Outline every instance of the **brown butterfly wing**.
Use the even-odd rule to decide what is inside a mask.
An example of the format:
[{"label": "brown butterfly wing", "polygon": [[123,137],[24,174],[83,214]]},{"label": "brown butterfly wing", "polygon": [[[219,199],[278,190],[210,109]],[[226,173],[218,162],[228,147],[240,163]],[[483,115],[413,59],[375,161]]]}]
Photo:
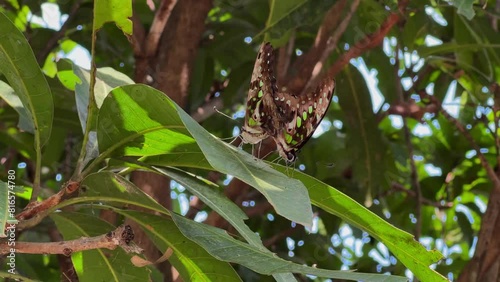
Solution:
[{"label": "brown butterfly wing", "polygon": [[247,100],[247,105],[245,119],[245,123],[242,129],[242,138],[245,143],[250,143],[255,144],[266,138],[270,133],[275,134],[274,132],[276,127],[273,115],[276,111],[276,105],[273,101],[273,98],[277,92],[276,80],[274,74],[274,67],[275,59],[272,46],[268,42],[261,45],[253,70]]},{"label": "brown butterfly wing", "polygon": [[287,93],[277,93],[275,98],[278,108],[287,119],[285,126],[274,137],[278,150],[281,156],[288,161],[295,160],[296,153],[310,138],[326,114],[332,98],[336,82],[332,79],[326,79],[319,84],[314,91],[298,97]]}]

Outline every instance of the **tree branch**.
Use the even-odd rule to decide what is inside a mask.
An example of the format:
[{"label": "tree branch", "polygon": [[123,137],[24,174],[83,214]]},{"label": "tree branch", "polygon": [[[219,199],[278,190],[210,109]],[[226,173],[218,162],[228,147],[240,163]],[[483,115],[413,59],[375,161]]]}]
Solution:
[{"label": "tree branch", "polygon": [[500,180],[491,166],[490,166],[480,148],[468,131],[464,127],[460,122],[449,114],[442,106],[441,102],[434,96],[429,94],[424,90],[420,90],[418,93],[422,99],[431,101],[429,102],[434,104],[438,107],[441,114],[450,122],[454,124],[456,128],[460,131],[469,142],[476,153],[483,167],[486,171],[488,176],[494,184],[494,189],[500,189]]},{"label": "tree branch", "polygon": [[8,242],[0,242],[0,254],[3,255],[11,253],[11,248],[15,249],[15,253],[38,254],[62,254],[69,257],[72,253],[81,251],[104,248],[112,250],[119,246],[127,252],[130,253],[141,253],[143,250],[134,245],[132,246],[129,245],[135,236],[130,226],[127,225],[118,227],[118,228],[106,234],[94,237],[85,237],[74,240],[55,242],[37,243],[39,242],[16,242],[15,247],[8,246]]},{"label": "tree branch", "polygon": [[45,47],[42,51],[37,54],[37,60],[39,64],[43,64],[43,62],[47,56],[57,45],[59,40],[65,36],[66,32],[67,31],[72,20],[77,14],[80,7],[83,1],[84,0],[78,0],[74,2],[67,19],[66,20],[59,30],[55,33],[53,35],[47,42]]},{"label": "tree branch", "polygon": [[[492,108],[494,116],[495,126],[493,137],[495,141],[496,152],[497,160],[497,166],[500,166],[500,146],[499,129],[500,116],[499,118],[500,111],[500,87],[497,83],[491,89],[493,93],[494,99],[493,98],[494,103]],[[497,169],[497,175],[500,170],[500,169]]]},{"label": "tree branch", "polygon": [[145,57],[151,57],[155,55],[158,49],[159,45],[159,41],[162,34],[174,7],[177,3],[178,0],[162,0],[159,8],[156,13],[152,24],[146,39],[144,43],[145,45]]},{"label": "tree branch", "polygon": [[[61,278],[64,277],[64,281],[69,282],[79,282],[78,277],[71,258],[64,255],[57,255],[61,272]],[[51,239],[52,242],[58,242],[63,241],[63,239],[61,235],[55,226],[51,226],[48,231],[49,234],[48,234]]]},{"label": "tree branch", "polygon": [[297,59],[293,65],[292,69],[299,71],[291,75],[288,80],[289,82],[286,86],[287,89],[293,93],[300,93],[304,90],[305,86],[310,79],[314,69],[321,57],[321,55],[326,46],[330,36],[337,26],[341,18],[342,12],[346,3],[346,0],[341,0],[336,3],[326,14],[316,36],[314,44],[310,49]]},{"label": "tree branch", "polygon": [[276,70],[277,77],[277,81],[285,81],[291,60],[292,55],[293,53],[293,49],[295,41],[295,32],[292,32],[292,34],[289,39],[286,45],[281,47],[279,51]]},{"label": "tree branch", "polygon": [[195,110],[195,111],[191,113],[191,117],[196,121],[199,123],[205,120],[209,117],[215,113],[215,109],[224,107],[223,106],[223,100],[220,98],[213,98],[206,102]]},{"label": "tree branch", "polygon": [[[385,197],[394,193],[395,192],[403,192],[407,194],[408,196],[412,197],[417,198],[416,192],[413,190],[405,188],[404,186],[399,183],[392,183],[391,185],[392,189],[388,190],[381,194],[376,197]],[[439,202],[432,201],[428,199],[422,197],[421,199],[421,203],[426,205],[435,207],[439,209],[448,209],[453,207],[453,202],[444,202],[446,203],[442,204]]]},{"label": "tree branch", "polygon": [[139,17],[135,11],[131,18],[132,23],[133,21],[133,32],[130,38],[131,38],[133,53],[137,61],[137,58],[144,58],[144,53],[145,53],[143,48],[145,39],[146,37],[146,31]]},{"label": "tree branch", "polygon": [[39,223],[42,219],[48,215],[47,211],[51,208],[59,204],[64,200],[74,196],[79,189],[81,185],[77,182],[70,182],[72,181],[66,183],[64,187],[57,193],[48,198],[41,202],[32,202],[25,207],[23,211],[16,215],[16,219],[21,222],[15,227],[19,230],[28,228],[33,226]]},{"label": "tree branch", "polygon": [[296,226],[298,227],[291,227],[282,231],[279,233],[275,235],[270,238],[266,239],[263,243],[264,246],[268,248],[276,244],[276,243],[293,234],[299,230],[299,228],[304,228],[302,227]]},{"label": "tree branch", "polygon": [[349,23],[353,15],[359,6],[360,0],[354,0],[351,5],[349,11],[345,17],[344,15],[342,22],[338,26],[333,35],[329,37],[320,58],[314,67],[311,77],[306,85],[303,89],[303,92],[312,86],[316,84],[320,75],[321,70],[326,60],[337,46],[340,38],[346,30]]},{"label": "tree branch", "polygon": [[[406,146],[408,151],[410,167],[410,172],[411,186],[414,192],[416,198],[415,209],[415,216],[416,220],[414,237],[418,241],[420,238],[422,230],[422,206],[423,198],[420,183],[418,177],[417,167],[415,162],[414,155],[414,149],[413,144],[411,139],[411,135],[407,120],[406,118],[402,118],[403,124],[403,131],[405,139]],[[395,81],[399,81],[396,84],[396,88],[400,102],[406,102],[408,98],[407,93],[404,93],[401,82],[401,78],[398,74],[400,65],[400,53],[401,47],[399,39],[397,42],[394,69],[394,75]]]},{"label": "tree branch", "polygon": [[330,67],[328,71],[326,76],[330,77],[334,77],[348,64],[351,59],[358,57],[365,52],[381,44],[383,39],[389,32],[392,28],[402,17],[404,15],[403,12],[406,8],[408,1],[407,0],[403,1],[399,1],[398,6],[399,13],[391,13],[380,27],[379,30],[372,34],[367,36],[358,42],[353,46],[336,61],[334,65]]}]

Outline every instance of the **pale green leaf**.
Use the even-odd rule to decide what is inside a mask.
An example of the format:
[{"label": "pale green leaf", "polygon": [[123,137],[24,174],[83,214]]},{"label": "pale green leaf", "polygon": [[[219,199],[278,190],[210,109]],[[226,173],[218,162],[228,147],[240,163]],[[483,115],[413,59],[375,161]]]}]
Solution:
[{"label": "pale green leaf", "polygon": [[404,277],[379,274],[373,274],[359,273],[351,271],[336,271],[316,268],[290,262],[280,258],[275,254],[261,250],[231,237],[223,230],[204,224],[195,222],[175,214],[171,214],[172,218],[183,234],[204,248],[209,253],[215,257],[224,261],[240,264],[256,272],[266,275],[289,272],[314,275],[321,277],[352,280],[375,281],[407,281],[408,279]]},{"label": "pale green leaf", "polygon": [[[321,208],[327,212],[337,216],[349,223],[367,232],[372,236],[387,246],[390,251],[422,281],[448,281],[444,277],[429,267],[432,264],[436,263],[444,257],[438,250],[428,250],[422,245],[410,234],[395,227],[379,217],[346,195],[332,187],[306,174],[294,170],[293,176],[303,182],[308,189],[311,198],[312,204]],[[287,168],[278,165],[274,165],[275,169],[283,171]]]},{"label": "pale green leaf", "polygon": [[137,211],[130,211],[114,209],[113,210],[133,220],[140,225],[159,250],[164,252],[170,247],[174,252],[168,261],[179,271],[184,281],[239,281],[241,280],[230,264],[221,261],[214,258],[202,248],[189,240],[182,234],[170,218],[162,217]]},{"label": "pale green leaf", "polygon": [[96,0],[94,6],[94,24],[93,29],[96,30],[100,29],[106,22],[115,22],[118,27],[125,33],[131,35],[132,33],[132,22],[130,19],[132,16],[132,0]]}]

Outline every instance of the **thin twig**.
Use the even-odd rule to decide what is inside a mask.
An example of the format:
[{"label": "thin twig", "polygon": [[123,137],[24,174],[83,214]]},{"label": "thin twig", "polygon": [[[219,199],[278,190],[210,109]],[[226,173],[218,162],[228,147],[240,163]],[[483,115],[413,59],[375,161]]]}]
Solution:
[{"label": "thin twig", "polygon": [[146,31],[144,26],[137,12],[133,12],[133,14],[131,18],[130,18],[133,24],[133,32],[130,38],[132,43],[133,53],[135,57],[143,58],[144,56],[143,44],[145,40],[146,36]]},{"label": "thin twig", "polygon": [[294,228],[292,227],[289,228],[284,230],[270,238],[265,240],[263,243],[263,244],[265,247],[269,247],[274,245],[278,242],[287,237],[293,234],[298,231],[300,227],[299,228],[298,226]]},{"label": "thin twig", "polygon": [[[395,192],[403,192],[407,194],[408,196],[416,198],[417,196],[414,190],[408,189],[406,188],[402,185],[398,183],[392,183],[391,186],[392,188],[381,194],[376,197],[380,198],[385,197],[394,193]],[[454,206],[453,202],[446,202],[443,204],[439,202],[432,201],[428,199],[424,198],[421,199],[422,204],[435,207],[439,209],[448,209]]]},{"label": "thin twig", "polygon": [[198,107],[195,111],[191,113],[191,117],[196,121],[200,123],[201,122],[205,120],[209,117],[213,115],[215,113],[215,109],[219,108],[219,109],[223,108],[223,100],[220,98],[213,98],[206,102],[202,105]]},{"label": "thin twig", "polygon": [[[135,236],[130,226],[127,225],[118,227],[118,228],[106,234],[94,237],[85,237],[74,240],[55,242],[16,242],[15,247],[15,253],[38,254],[62,254],[68,256],[75,252],[103,248],[112,250],[119,246],[127,252],[130,253],[141,253],[143,250],[135,245],[129,245]],[[10,253],[12,247],[8,245],[8,242],[0,242],[0,254],[3,255]]]},{"label": "thin twig", "polygon": [[424,90],[420,90],[418,93],[422,99],[428,99],[433,103],[438,106],[440,113],[450,122],[454,124],[456,128],[460,131],[469,142],[476,153],[483,167],[486,171],[489,177],[493,183],[494,189],[500,189],[500,180],[493,169],[489,164],[484,155],[481,151],[481,149],[474,139],[470,134],[458,120],[453,117],[442,107],[441,102],[437,98],[432,95],[430,95]]},{"label": "thin twig", "polygon": [[399,12],[390,14],[375,33],[368,35],[364,38],[355,44],[335,62],[333,66],[330,67],[326,76],[330,77],[334,77],[348,64],[351,59],[358,57],[365,52],[381,44],[385,37],[396,23],[400,21],[403,16],[403,12],[406,8],[408,1],[399,1],[398,6]]},{"label": "thin twig", "polygon": [[[78,277],[71,258],[64,255],[57,255],[58,260],[59,262],[59,266],[61,271],[61,275],[65,277],[64,281],[71,282],[79,282]],[[48,231],[48,234],[51,239],[52,242],[58,242],[63,241],[63,239],[61,235],[55,226],[51,226]]]},{"label": "thin twig", "polygon": [[277,74],[277,81],[284,81],[286,77],[292,57],[295,40],[295,32],[292,32],[292,34],[289,39],[286,45],[280,48],[278,57],[276,70]]},{"label": "thin twig", "polygon": [[[494,116],[495,130],[493,136],[493,137],[495,141],[496,150],[497,162],[497,166],[500,166],[500,139],[498,135],[499,133],[499,125],[500,119],[499,115],[500,111],[500,97],[497,96],[500,96],[500,91],[493,91],[494,97],[493,101],[494,101],[493,107],[492,108]],[[497,170],[497,172],[500,171],[500,170]]]},{"label": "thin twig", "polygon": [[351,4],[350,8],[347,14],[343,18],[343,19],[335,31],[332,35],[328,40],[319,60],[316,64],[313,70],[311,78],[305,86],[303,91],[307,90],[311,86],[315,85],[318,80],[320,72],[324,63],[336,47],[340,38],[343,34],[347,28],[353,15],[359,6],[360,0],[354,0]]},{"label": "thin twig", "polygon": [[18,225],[17,223],[16,229],[20,230],[28,228],[33,226],[39,223],[42,219],[48,215],[47,211],[51,208],[56,206],[64,200],[76,195],[77,191],[80,186],[78,182],[67,182],[61,190],[57,193],[53,195],[41,202],[33,202],[29,204],[25,207],[23,211],[16,215],[16,219],[20,221]]},{"label": "thin twig", "polygon": [[152,24],[148,34],[145,43],[144,41],[145,47],[145,53],[146,57],[151,57],[155,56],[159,46],[159,41],[165,27],[173,9],[177,3],[178,0],[162,0],[161,4],[156,13]]},{"label": "thin twig", "polygon": [[78,0],[73,3],[73,4],[68,15],[68,17],[64,23],[59,30],[55,33],[53,35],[48,41],[45,46],[45,47],[42,51],[38,53],[37,57],[37,61],[42,65],[43,61],[52,50],[54,48],[57,46],[59,40],[65,36],[66,32],[67,31],[72,20],[77,14],[80,7],[83,1],[84,0]]},{"label": "thin twig", "polygon": [[337,27],[342,16],[342,11],[346,3],[346,0],[341,0],[331,7],[324,17],[315,39],[314,43],[307,52],[306,52],[295,61],[291,69],[296,70],[295,74],[290,72],[287,81],[289,82],[285,86],[287,90],[293,93],[301,93],[304,89],[305,86],[310,79],[314,69],[317,64],[326,45],[332,33]]},{"label": "thin twig", "polygon": [[[415,193],[416,198],[415,209],[415,217],[416,219],[415,232],[414,236],[417,241],[420,239],[422,228],[422,204],[423,198],[420,183],[418,179],[418,175],[416,163],[414,157],[414,148],[411,140],[411,136],[409,126],[408,128],[407,118],[402,117],[403,125],[403,129],[405,140],[406,145],[408,152],[411,173],[410,174],[411,186]],[[399,83],[396,83],[397,91],[400,102],[406,102],[408,97],[405,94],[402,87],[401,80],[398,74],[399,70],[400,63],[399,50],[401,49],[399,39],[397,42],[395,53],[394,75],[395,79]]]}]

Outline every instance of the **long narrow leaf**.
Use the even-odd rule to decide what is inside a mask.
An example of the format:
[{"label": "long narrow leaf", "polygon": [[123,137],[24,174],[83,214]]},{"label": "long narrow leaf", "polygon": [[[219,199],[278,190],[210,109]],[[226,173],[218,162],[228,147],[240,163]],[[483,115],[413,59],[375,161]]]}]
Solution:
[{"label": "long narrow leaf", "polygon": [[[440,252],[433,250],[429,251],[422,245],[414,239],[413,235],[399,229],[382,219],[346,195],[332,187],[306,174],[296,171],[292,175],[304,183],[308,189],[313,205],[320,207],[327,212],[335,215],[341,218],[347,222],[367,232],[388,247],[390,251],[420,279],[423,281],[447,281],[444,277],[429,267],[432,263],[436,263],[444,257]],[[287,168],[278,165],[274,165],[275,169],[283,171]]]},{"label": "long narrow leaf", "polygon": [[29,131],[35,133],[35,148],[39,151],[42,146],[48,141],[51,133],[53,117],[53,100],[50,88],[36,60],[32,50],[29,44],[24,36],[4,14],[0,11],[0,70],[6,77],[10,85],[15,91],[25,108],[25,112],[20,114],[28,117],[27,120],[30,124],[21,124],[23,130]]}]

